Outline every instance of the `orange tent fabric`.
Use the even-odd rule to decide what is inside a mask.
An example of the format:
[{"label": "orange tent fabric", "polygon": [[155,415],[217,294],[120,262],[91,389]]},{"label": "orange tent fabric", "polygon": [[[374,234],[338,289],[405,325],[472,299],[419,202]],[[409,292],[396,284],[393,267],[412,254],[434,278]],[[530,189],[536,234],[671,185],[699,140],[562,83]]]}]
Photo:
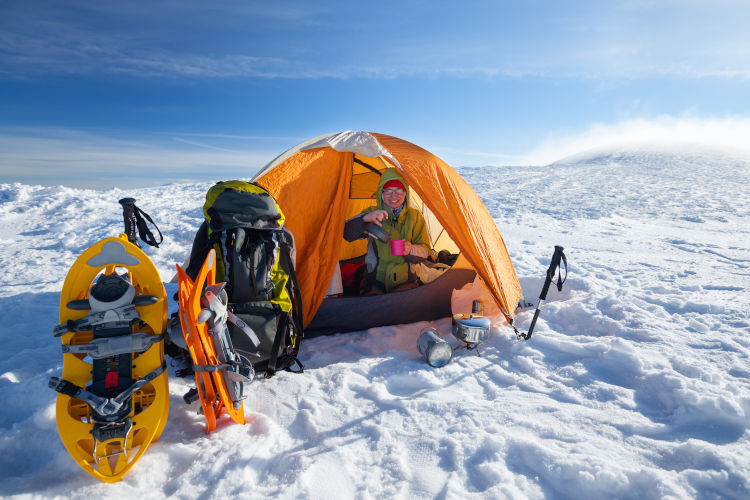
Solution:
[{"label": "orange tent fabric", "polygon": [[355,167],[381,170],[390,164],[398,168],[412,189],[429,209],[468,263],[475,270],[510,322],[522,292],[506,247],[494,221],[476,193],[460,175],[438,157],[409,142],[385,134],[349,131],[315,138],[285,152],[262,169],[253,179],[276,198],[285,215],[288,227],[295,236],[297,252],[297,274],[302,294],[305,325],[309,324],[324,298],[340,255],[347,212],[352,206],[352,193],[357,191],[358,180],[352,178]]}]

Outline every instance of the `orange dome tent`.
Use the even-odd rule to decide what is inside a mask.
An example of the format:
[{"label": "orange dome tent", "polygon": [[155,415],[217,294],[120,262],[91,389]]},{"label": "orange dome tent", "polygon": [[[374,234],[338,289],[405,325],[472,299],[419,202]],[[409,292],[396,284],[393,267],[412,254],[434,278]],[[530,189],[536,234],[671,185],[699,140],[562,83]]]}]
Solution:
[{"label": "orange dome tent", "polygon": [[346,308],[336,308],[337,316],[356,316],[350,305],[366,300],[388,300],[403,303],[407,293],[417,298],[435,283],[451,281],[440,278],[429,284],[407,292],[399,292],[377,297],[325,298],[338,262],[362,255],[366,252],[366,241],[350,243],[343,240],[344,222],[366,207],[375,204],[375,193],[381,171],[389,167],[396,167],[411,187],[410,206],[420,209],[425,217],[434,249],[461,253],[453,268],[464,270],[463,278],[443,293],[429,299],[433,312],[420,315],[420,307],[410,306],[409,317],[397,314],[385,319],[390,308],[378,308],[380,318],[373,322],[356,322],[354,329],[341,324],[340,332],[389,324],[436,319],[437,310],[442,317],[450,315],[450,295],[452,288],[473,280],[476,272],[508,320],[512,320],[517,303],[522,297],[522,292],[506,247],[494,221],[476,193],[460,175],[438,157],[412,143],[383,134],[352,131],[317,137],[297,145],[270,162],[252,180],[267,190],[276,198],[286,217],[286,224],[295,236],[297,255],[297,275],[303,299],[303,316],[307,328],[324,302],[348,301]]}]

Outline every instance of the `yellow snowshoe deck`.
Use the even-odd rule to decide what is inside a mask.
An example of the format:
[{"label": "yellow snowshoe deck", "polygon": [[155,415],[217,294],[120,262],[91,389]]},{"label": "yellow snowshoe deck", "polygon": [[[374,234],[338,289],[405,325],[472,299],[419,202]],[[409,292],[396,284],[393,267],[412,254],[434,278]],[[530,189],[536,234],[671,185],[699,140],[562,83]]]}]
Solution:
[{"label": "yellow snowshoe deck", "polygon": [[[58,391],[56,408],[57,426],[64,445],[76,462],[91,475],[105,482],[117,482],[138,461],[149,445],[159,437],[167,420],[169,399],[167,373],[165,368],[163,334],[166,328],[168,308],[164,286],[157,270],[147,255],[123,235],[102,240],[90,247],[77,259],[67,274],[61,294],[60,309],[60,325],[56,329],[63,346],[63,379],[52,378],[49,385]],[[100,275],[122,274],[123,269],[127,271],[126,278],[135,290],[131,303],[116,310],[104,310],[93,320],[94,310],[90,289]]]}]

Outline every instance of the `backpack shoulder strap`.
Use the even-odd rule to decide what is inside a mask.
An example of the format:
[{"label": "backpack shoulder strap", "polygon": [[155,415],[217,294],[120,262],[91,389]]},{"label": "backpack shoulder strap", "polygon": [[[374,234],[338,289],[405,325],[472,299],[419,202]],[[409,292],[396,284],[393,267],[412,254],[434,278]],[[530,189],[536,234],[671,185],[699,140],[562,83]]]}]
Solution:
[{"label": "backpack shoulder strap", "polygon": [[[289,278],[287,285],[293,302],[293,320],[300,336],[303,337],[303,315],[302,310],[301,293],[296,275],[295,266],[291,254],[293,243],[292,237],[283,230],[281,233],[280,255],[280,259],[283,259],[282,265],[287,271]],[[297,349],[300,347],[297,344]]]},{"label": "backpack shoulder strap", "polygon": [[278,368],[292,371],[291,366],[298,365],[299,369],[293,372],[302,374],[304,367],[297,358],[303,333],[303,320],[301,295],[296,275],[294,263],[291,254],[293,243],[292,237],[284,231],[281,231],[279,240],[280,256],[280,264],[287,273],[289,278],[286,287],[292,301],[293,305],[291,314],[282,314],[280,318],[279,331],[284,331],[291,326],[294,330],[297,336],[292,352],[279,358],[278,353],[283,335],[276,334],[273,345],[265,376],[269,378],[273,376]]}]

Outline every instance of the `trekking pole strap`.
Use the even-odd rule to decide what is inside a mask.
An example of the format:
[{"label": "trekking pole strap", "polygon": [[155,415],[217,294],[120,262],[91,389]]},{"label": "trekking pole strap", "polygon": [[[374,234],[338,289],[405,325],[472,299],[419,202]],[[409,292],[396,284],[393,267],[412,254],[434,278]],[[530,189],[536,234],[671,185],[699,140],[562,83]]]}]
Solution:
[{"label": "trekking pole strap", "polygon": [[[158,248],[160,243],[163,241],[163,236],[161,232],[150,216],[144,212],[139,207],[134,206],[137,229],[141,240],[151,246]],[[148,221],[156,230],[159,236],[158,242],[153,234],[149,229],[145,221]]]},{"label": "trekking pole strap", "polygon": [[[137,236],[144,242],[149,245],[158,248],[160,243],[164,240],[161,232],[150,216],[136,206],[134,198],[124,198],[119,201],[123,208],[123,212],[125,231],[129,241],[139,247],[141,247],[137,240]],[[146,220],[156,229],[160,239],[157,241],[155,236],[149,228]]]},{"label": "trekking pole strap", "polygon": [[[563,252],[563,247],[556,246],[555,248],[557,254],[557,249],[559,249],[560,258],[557,263],[558,277],[556,284],[558,291],[562,291],[563,285],[567,278],[567,260],[565,255]],[[554,274],[554,269],[550,278],[552,281]],[[565,276],[562,275],[563,268],[564,266]],[[552,268],[552,262],[550,268]],[[554,262],[554,255],[553,260]]]},{"label": "trekking pole strap", "polygon": [[[518,339],[528,340],[532,334],[542,306],[547,297],[550,286],[553,282],[556,271],[559,271],[557,282],[555,284],[559,292],[562,291],[563,285],[567,278],[567,260],[563,252],[564,248],[556,245],[549,267],[547,270],[545,279],[536,309],[530,325],[529,330],[526,334],[519,332],[514,325],[513,327]],[[565,268],[565,278],[562,277],[561,261]]]},{"label": "trekking pole strap", "polygon": [[562,291],[562,284],[566,281],[561,278],[561,272],[560,268],[561,260],[564,262],[565,268],[565,279],[567,279],[567,260],[563,252],[564,248],[560,246],[555,246],[555,250],[548,269],[547,270],[545,280],[539,299],[543,301],[546,300],[550,285],[553,283],[554,277],[556,271],[560,271],[560,275],[556,284],[558,291]]}]

